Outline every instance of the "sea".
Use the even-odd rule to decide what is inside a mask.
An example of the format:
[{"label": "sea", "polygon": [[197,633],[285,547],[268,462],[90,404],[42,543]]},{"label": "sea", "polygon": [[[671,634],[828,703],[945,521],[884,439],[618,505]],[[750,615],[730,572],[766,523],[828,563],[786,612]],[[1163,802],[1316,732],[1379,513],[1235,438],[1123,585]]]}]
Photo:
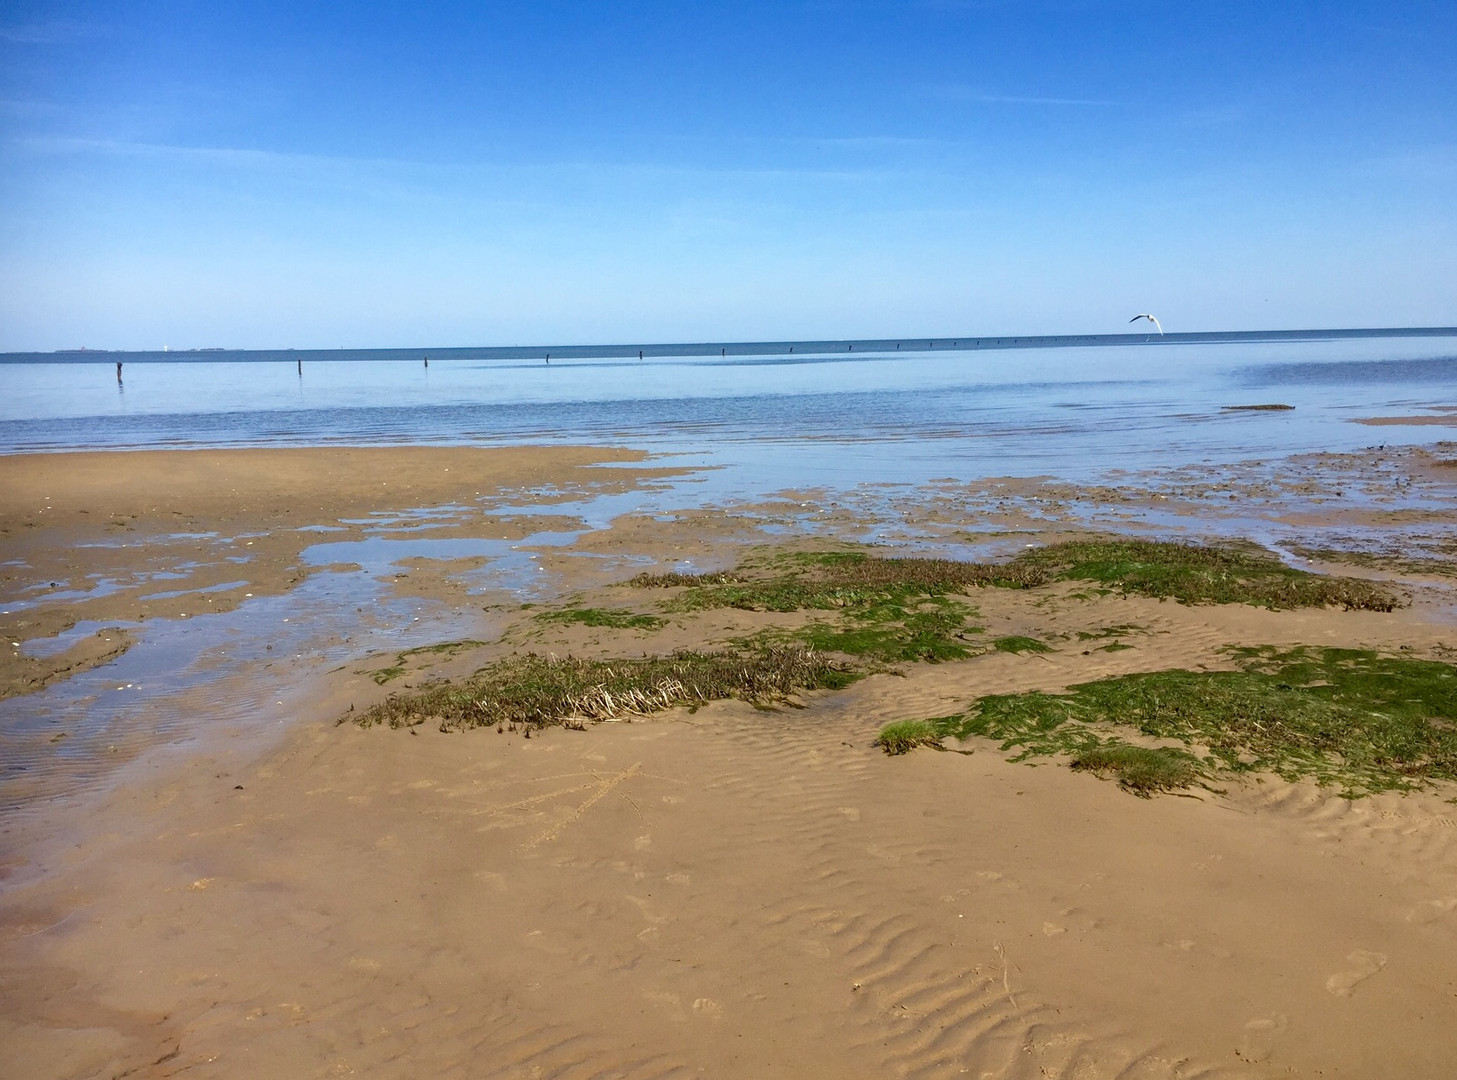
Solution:
[{"label": "sea", "polygon": [[[622,445],[715,466],[714,494],[972,477],[1048,475],[1085,481],[1111,469],[1144,468],[1322,450],[1352,450],[1377,442],[1429,442],[1440,429],[1420,426],[1367,427],[1351,421],[1376,416],[1419,416],[1457,401],[1457,327],[1252,333],[543,347],[524,348],[0,354],[0,453],[177,447],[560,444]],[[1275,403],[1289,410],[1249,410]]]},{"label": "sea", "polygon": [[[997,477],[1041,477],[1093,483],[1117,474],[1457,439],[1457,328],[1252,333],[491,348],[300,351],[86,352],[0,355],[0,454],[256,446],[573,444],[639,448],[675,473],[640,490],[554,504],[563,521],[517,543],[481,539],[469,552],[387,520],[344,552],[325,535],[302,556],[317,569],[286,595],[252,597],[229,611],[125,626],[137,642],[119,658],[30,694],[0,701],[0,820],[43,819],[53,810],[200,750],[259,748],[284,735],[306,710],[299,696],[310,675],[378,653],[482,631],[458,612],[397,596],[383,583],[395,558],[481,555],[488,564],[472,587],[534,598],[535,551],[565,544],[620,513],[741,505],[784,492],[814,492],[817,499]],[[36,602],[44,583],[26,583],[23,566],[15,569],[0,605],[9,616]],[[83,622],[55,639],[21,643],[32,655],[55,654],[100,627]],[[358,564],[366,573],[338,571],[341,561]],[[1355,420],[1404,418],[1375,427]]]}]

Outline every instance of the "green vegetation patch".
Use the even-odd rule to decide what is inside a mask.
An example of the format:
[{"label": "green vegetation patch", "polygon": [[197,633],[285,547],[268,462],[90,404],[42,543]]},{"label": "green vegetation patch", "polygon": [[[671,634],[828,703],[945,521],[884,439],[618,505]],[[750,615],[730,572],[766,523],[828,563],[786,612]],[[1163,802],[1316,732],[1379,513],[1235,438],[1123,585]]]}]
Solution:
[{"label": "green vegetation patch", "polygon": [[[797,630],[769,632],[754,640],[794,641],[814,649],[887,663],[955,661],[986,651],[967,640],[974,610],[951,597],[985,587],[1031,588],[1055,580],[1085,580],[1128,593],[1173,598],[1188,603],[1249,603],[1273,608],[1334,605],[1389,611],[1402,601],[1379,583],[1317,575],[1291,568],[1263,550],[1122,539],[1067,542],[1026,551],[1009,563],[997,565],[941,559],[895,558],[859,551],[798,552],[780,556],[766,566],[742,566],[734,572],[703,575],[639,575],[628,583],[637,587],[681,587],[666,607],[677,612],[729,608],[768,612],[839,611],[835,622],[818,621]],[[1015,653],[1048,651],[1045,642],[1013,635],[990,642],[992,648]],[[1117,641],[1105,647],[1109,652],[1132,647]]]},{"label": "green vegetation patch", "polygon": [[[1114,748],[1129,745],[1118,736],[1119,728],[1134,728],[1145,738],[1178,743],[1191,749],[1159,748],[1161,756],[1175,755],[1187,778],[1178,786],[1240,773],[1273,772],[1288,780],[1312,779],[1354,798],[1377,791],[1410,789],[1432,781],[1457,779],[1457,668],[1443,662],[1377,655],[1369,651],[1303,647],[1287,650],[1261,647],[1230,650],[1241,670],[1220,672],[1165,671],[1114,677],[1074,686],[1061,695],[1036,692],[982,697],[967,712],[932,722],[937,735],[980,736],[999,740],[1004,750],[1021,750],[1016,759],[1066,753],[1092,771],[1124,774],[1148,756]],[[1136,791],[1142,781],[1124,783]]]},{"label": "green vegetation patch", "polygon": [[1057,579],[1092,581],[1123,592],[1190,603],[1243,603],[1271,608],[1338,606],[1348,609],[1390,611],[1403,604],[1400,596],[1382,584],[1358,579],[1318,575],[1286,566],[1276,557],[1260,549],[1121,539],[1065,542],[1023,552],[1012,564],[1040,570]]},{"label": "green vegetation patch", "polygon": [[[780,560],[779,572],[753,578],[741,573],[683,579],[688,588],[671,602],[675,609],[688,611],[727,607],[761,611],[835,610],[915,600],[989,586],[1024,588],[1046,582],[1050,576],[1039,567],[1013,564],[997,565],[937,559],[889,558],[854,552],[792,554]],[[642,587],[657,584],[663,576],[641,575],[628,583]]]},{"label": "green vegetation patch", "polygon": [[836,653],[885,664],[904,662],[940,662],[965,658],[983,650],[970,647],[965,635],[982,632],[968,622],[977,614],[969,606],[946,597],[932,597],[907,607],[890,601],[860,607],[844,612],[836,622],[812,622],[798,629],[765,631],[748,642],[796,643],[818,651]]},{"label": "green vegetation patch", "polygon": [[1146,798],[1158,792],[1175,792],[1199,783],[1205,772],[1199,759],[1187,751],[1164,747],[1148,748],[1114,741],[1078,752],[1069,765],[1075,771],[1089,771],[1103,777],[1116,779],[1122,789]]},{"label": "green vegetation patch", "polygon": [[688,586],[719,585],[732,583],[741,580],[737,575],[729,572],[720,572],[700,574],[686,574],[675,572],[658,574],[641,573],[628,581],[628,585],[639,588],[664,588]]},{"label": "green vegetation patch", "polygon": [[1047,573],[1037,568],[987,565],[938,559],[888,558],[861,552],[834,551],[785,554],[752,577],[749,569],[700,577],[677,575],[641,575],[628,583],[644,588],[667,583],[688,586],[668,604],[673,610],[692,611],[724,608],[785,613],[803,611],[836,611],[840,617],[834,622],[815,622],[793,631],[769,631],[748,642],[794,642],[817,651],[837,653],[883,663],[944,661],[965,658],[983,650],[969,646],[965,636],[981,630],[968,624],[976,611],[948,595],[986,586],[1026,587],[1049,580]]},{"label": "green vegetation patch", "polygon": [[727,607],[776,612],[847,609],[961,592],[984,587],[1031,588],[1055,580],[1090,581],[1122,592],[1196,603],[1244,603],[1274,608],[1327,606],[1388,612],[1403,604],[1402,597],[1383,584],[1363,580],[1314,574],[1285,565],[1274,555],[1253,545],[1216,546],[1119,538],[1063,542],[1025,551],[1007,564],[988,564],[941,559],[893,558],[861,552],[797,553],[780,557],[768,573],[753,574],[746,570],[710,575],[639,575],[628,583],[637,587],[687,586],[670,604],[679,611]]},{"label": "green vegetation patch", "polygon": [[652,630],[665,625],[665,620],[656,616],[620,609],[568,608],[560,610],[545,612],[535,617],[538,621],[550,623],[573,624],[615,629],[629,629]]},{"label": "green vegetation patch", "polygon": [[809,649],[767,648],[753,653],[681,652],[668,656],[631,659],[594,660],[530,654],[507,657],[488,665],[460,684],[443,683],[392,696],[354,717],[363,727],[382,723],[404,728],[435,719],[443,731],[488,726],[532,729],[561,724],[574,725],[734,697],[760,704],[782,701],[801,691],[844,688],[860,674]]},{"label": "green vegetation patch", "polygon": [[921,746],[939,745],[939,738],[932,720],[905,720],[889,724],[882,728],[875,741],[875,745],[882,747],[888,755],[901,755]]}]

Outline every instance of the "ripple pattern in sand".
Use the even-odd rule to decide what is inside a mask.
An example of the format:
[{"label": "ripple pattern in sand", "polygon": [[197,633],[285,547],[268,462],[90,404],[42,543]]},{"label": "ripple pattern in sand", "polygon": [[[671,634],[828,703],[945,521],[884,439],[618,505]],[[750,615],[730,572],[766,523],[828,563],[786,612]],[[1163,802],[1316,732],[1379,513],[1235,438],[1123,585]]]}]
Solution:
[{"label": "ripple pattern in sand", "polygon": [[875,1062],[874,1075],[916,1078],[973,1076],[1020,1077],[1187,1077],[1223,1075],[1119,1030],[1070,1017],[1021,984],[1015,961],[992,927],[977,926],[937,897],[929,882],[955,872],[967,855],[917,834],[861,830],[864,815],[856,800],[883,777],[883,759],[866,748],[879,724],[900,711],[891,708],[885,717],[849,714],[821,705],[812,717],[790,716],[729,721],[710,742],[721,761],[717,790],[752,803],[755,835],[749,842],[792,846],[800,878],[759,912],[753,936],[764,956],[808,952],[834,971],[844,986],[847,1023],[842,1033],[857,1054]]}]

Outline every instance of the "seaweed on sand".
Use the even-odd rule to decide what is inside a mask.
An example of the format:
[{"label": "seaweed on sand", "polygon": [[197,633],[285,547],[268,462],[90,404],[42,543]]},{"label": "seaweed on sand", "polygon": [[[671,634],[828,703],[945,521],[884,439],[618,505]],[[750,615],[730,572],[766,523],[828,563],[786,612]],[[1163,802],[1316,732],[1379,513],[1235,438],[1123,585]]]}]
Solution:
[{"label": "seaweed on sand", "polygon": [[[1334,786],[1349,797],[1457,780],[1457,667],[1443,662],[1338,648],[1241,647],[1229,650],[1239,670],[1199,672],[1177,669],[1112,677],[1072,686],[1062,694],[1035,692],[983,696],[964,712],[930,721],[935,737],[987,737],[1018,753],[1014,759],[1069,754],[1075,767],[1118,775],[1126,787],[1141,793],[1257,772]],[[1129,770],[1155,767],[1168,783],[1129,780]],[[1135,731],[1140,739],[1179,745],[1135,746],[1125,735]]]},{"label": "seaweed on sand", "polygon": [[482,727],[540,728],[550,725],[581,726],[588,722],[649,713],[681,705],[692,706],[727,698],[738,698],[760,704],[784,701],[798,692],[845,687],[860,676],[849,668],[804,648],[767,648],[751,653],[719,652],[681,652],[666,656],[603,660],[529,654],[509,656],[485,666],[464,682],[435,684],[412,692],[395,694],[355,717],[363,727],[381,723],[404,728],[435,719],[443,731]]},{"label": "seaweed on sand", "polygon": [[1242,603],[1272,608],[1338,606],[1350,610],[1391,611],[1403,604],[1402,597],[1386,585],[1368,580],[1315,574],[1287,566],[1271,553],[1252,546],[1210,546],[1188,543],[1112,538],[1061,543],[1026,551],[1013,562],[1059,579],[1093,581],[1126,593],[1173,599],[1186,603]]}]

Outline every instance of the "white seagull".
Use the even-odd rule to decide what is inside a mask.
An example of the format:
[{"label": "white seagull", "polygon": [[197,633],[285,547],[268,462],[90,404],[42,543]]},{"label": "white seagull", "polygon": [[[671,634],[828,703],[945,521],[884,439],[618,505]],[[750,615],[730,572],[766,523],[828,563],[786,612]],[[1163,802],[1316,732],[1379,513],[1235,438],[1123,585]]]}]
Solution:
[{"label": "white seagull", "polygon": [[1149,320],[1158,330],[1161,336],[1164,334],[1158,319],[1154,315],[1145,313],[1139,314],[1130,319],[1130,323],[1143,319]]}]

